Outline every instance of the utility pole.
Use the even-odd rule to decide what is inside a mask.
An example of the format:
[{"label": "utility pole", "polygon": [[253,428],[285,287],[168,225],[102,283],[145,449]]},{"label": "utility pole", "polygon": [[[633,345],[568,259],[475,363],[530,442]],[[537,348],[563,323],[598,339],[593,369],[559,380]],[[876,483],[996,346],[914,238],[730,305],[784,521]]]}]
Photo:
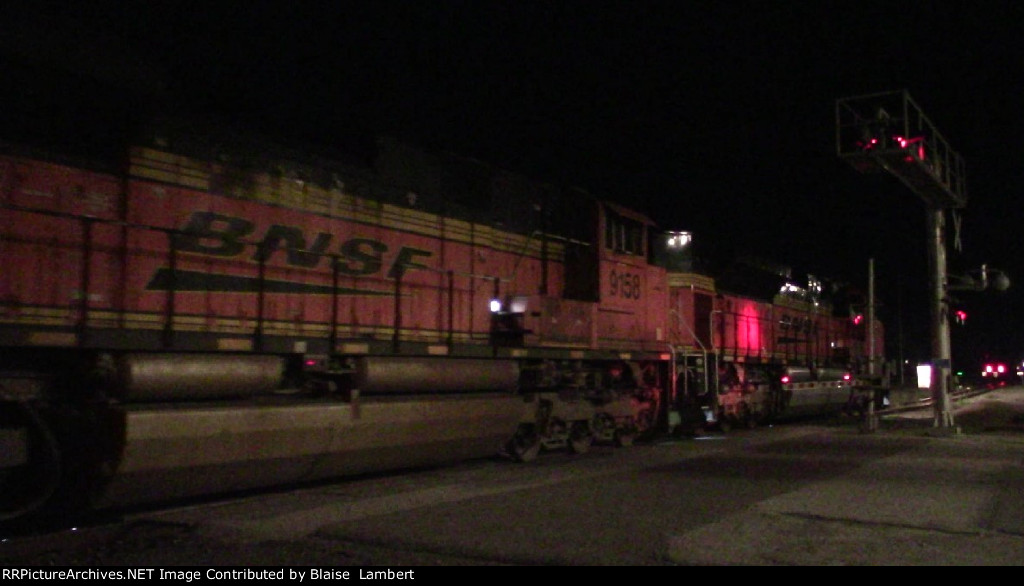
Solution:
[{"label": "utility pole", "polygon": [[898,347],[899,381],[899,385],[901,388],[905,387],[905,380],[906,370],[904,348],[903,313],[903,285],[901,279],[897,279],[897,343]]},{"label": "utility pole", "polygon": [[868,323],[868,374],[873,380],[878,372],[877,366],[876,353],[875,324],[875,289],[874,258],[869,259],[868,278],[868,313],[867,317]]}]

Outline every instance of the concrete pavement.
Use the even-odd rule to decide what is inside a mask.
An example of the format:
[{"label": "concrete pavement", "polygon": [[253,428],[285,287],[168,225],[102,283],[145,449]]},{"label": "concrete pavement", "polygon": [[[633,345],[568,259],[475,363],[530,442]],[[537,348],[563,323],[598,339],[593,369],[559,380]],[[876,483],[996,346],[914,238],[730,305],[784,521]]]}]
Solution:
[{"label": "concrete pavement", "polygon": [[745,510],[670,539],[669,556],[675,563],[694,565],[1024,565],[1024,388],[1010,387],[954,402],[954,433],[932,427],[932,410],[881,414],[877,433],[883,442],[886,434],[915,435],[925,439],[918,448],[871,462],[840,477],[828,479],[758,502]]}]

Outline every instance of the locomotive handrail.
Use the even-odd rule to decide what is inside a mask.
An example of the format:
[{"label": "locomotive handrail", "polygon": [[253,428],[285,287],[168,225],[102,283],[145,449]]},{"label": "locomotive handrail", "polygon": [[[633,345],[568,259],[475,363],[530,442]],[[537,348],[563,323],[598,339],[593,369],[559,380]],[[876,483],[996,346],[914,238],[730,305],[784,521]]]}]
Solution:
[{"label": "locomotive handrail", "polygon": [[92,234],[93,222],[90,218],[82,216],[80,220],[82,225],[82,252],[83,260],[81,268],[80,281],[79,285],[81,293],[79,300],[80,309],[76,327],[78,333],[77,340],[79,346],[84,346],[86,340],[89,309],[90,267],[92,263]]},{"label": "locomotive handrail", "polygon": [[[672,308],[669,313],[677,318],[683,325],[696,343],[701,349],[703,356],[703,360],[707,365],[707,356],[709,352],[694,331],[689,325],[681,314]],[[704,389],[711,389],[708,369],[704,367]],[[674,400],[676,382],[677,381],[673,380],[672,392]],[[673,375],[675,375],[675,355],[673,350]],[[689,387],[684,390],[689,391]]]}]

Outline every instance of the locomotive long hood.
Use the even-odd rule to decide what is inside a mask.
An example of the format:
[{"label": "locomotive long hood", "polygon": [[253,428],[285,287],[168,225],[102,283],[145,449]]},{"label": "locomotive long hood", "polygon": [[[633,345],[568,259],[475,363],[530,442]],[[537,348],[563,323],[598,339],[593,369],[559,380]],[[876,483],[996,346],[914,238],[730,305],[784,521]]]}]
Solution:
[{"label": "locomotive long hood", "polygon": [[751,297],[769,302],[773,300],[783,286],[790,280],[786,276],[748,267],[731,267],[715,278],[715,283],[719,290],[739,295]]}]

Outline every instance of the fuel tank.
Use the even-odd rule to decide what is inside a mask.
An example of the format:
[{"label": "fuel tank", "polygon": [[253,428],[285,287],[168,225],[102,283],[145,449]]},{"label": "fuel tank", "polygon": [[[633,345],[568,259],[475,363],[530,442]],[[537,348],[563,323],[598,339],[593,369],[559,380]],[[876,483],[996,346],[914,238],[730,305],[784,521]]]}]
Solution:
[{"label": "fuel tank", "polygon": [[275,390],[282,381],[285,363],[283,358],[272,356],[229,354],[128,354],[120,357],[117,364],[118,383],[115,391],[120,399],[129,402],[231,398],[246,397]]}]

